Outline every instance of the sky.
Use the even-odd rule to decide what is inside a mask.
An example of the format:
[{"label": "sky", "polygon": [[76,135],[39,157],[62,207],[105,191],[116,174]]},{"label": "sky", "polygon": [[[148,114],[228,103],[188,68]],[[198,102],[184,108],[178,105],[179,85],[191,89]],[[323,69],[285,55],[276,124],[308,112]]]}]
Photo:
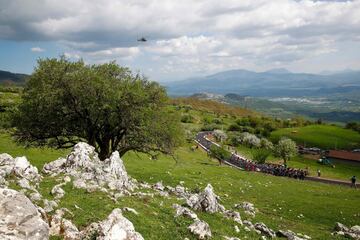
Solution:
[{"label": "sky", "polygon": [[[139,71],[151,79],[163,82],[184,79],[189,77],[204,76],[218,72],[233,69],[244,69],[256,71],[263,71],[274,68],[285,68],[294,72],[307,72],[318,73],[324,71],[339,71],[345,69],[360,70],[360,0],[349,1],[271,0],[179,0],[61,0],[0,0],[0,69],[22,73],[31,73],[36,65],[36,61],[40,58],[66,56],[73,61],[82,58],[87,64],[98,64],[114,60],[120,65],[129,67],[134,71]],[[142,37],[147,38],[146,42],[136,41]]]}]

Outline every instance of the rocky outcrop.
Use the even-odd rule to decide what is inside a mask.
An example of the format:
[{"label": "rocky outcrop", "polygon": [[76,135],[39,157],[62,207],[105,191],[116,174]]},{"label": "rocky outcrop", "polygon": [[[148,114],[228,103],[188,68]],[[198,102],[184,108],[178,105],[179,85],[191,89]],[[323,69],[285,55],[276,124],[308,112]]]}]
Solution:
[{"label": "rocky outcrop", "polygon": [[260,222],[261,223],[256,223],[254,226],[255,229],[260,231],[263,234],[267,236],[272,238],[276,237],[276,235],[274,231],[266,226],[264,223]]},{"label": "rocky outcrop", "polygon": [[356,240],[360,239],[360,226],[356,225],[350,228],[345,225],[341,223],[337,222],[334,228],[335,232],[333,232],[333,235],[337,235],[344,236],[351,239],[356,239]]},{"label": "rocky outcrop", "polygon": [[51,193],[54,197],[56,199],[60,199],[64,197],[65,193],[65,192],[61,187],[65,184],[61,183],[63,184],[58,184],[53,187],[51,191]]},{"label": "rocky outcrop", "polygon": [[98,223],[93,223],[87,227],[84,231],[81,232],[81,239],[91,239],[91,236],[97,236],[96,240],[144,240],[140,233],[136,232],[132,223],[122,215],[121,209],[114,209],[107,219]]},{"label": "rocky outcrop", "polygon": [[8,154],[6,153],[2,153],[4,154],[0,154],[0,177],[1,175],[4,179],[5,178],[11,174],[12,174],[19,178],[24,178],[30,181],[37,182],[41,181],[41,177],[36,167],[30,164],[26,157],[18,157],[14,158]]},{"label": "rocky outcrop", "polygon": [[81,238],[79,230],[77,228],[71,221],[64,218],[63,217],[65,213],[70,211],[62,207],[62,209],[58,209],[52,217],[50,223],[50,230],[49,232],[51,236],[61,236],[65,239],[70,240],[77,240]]},{"label": "rocky outcrop", "polygon": [[186,202],[188,206],[196,210],[208,212],[213,213],[218,212],[222,212],[226,209],[217,201],[219,201],[219,197],[214,193],[213,188],[209,183],[204,190],[204,191],[198,194],[194,194],[189,197]]},{"label": "rocky outcrop", "polygon": [[256,211],[255,206],[254,208],[254,204],[248,202],[244,202],[241,204],[235,204],[234,208],[242,208],[244,210],[245,214],[249,215],[253,217],[255,217]]},{"label": "rocky outcrop", "polygon": [[305,240],[312,239],[308,236],[304,235],[300,236],[292,231],[288,230],[284,231],[283,230],[279,230],[277,233],[277,236],[282,237],[284,237],[288,239],[289,240]]},{"label": "rocky outcrop", "polygon": [[41,215],[38,211],[37,207],[33,205],[31,201],[24,195],[14,190],[9,189],[5,188],[0,188],[0,239],[16,239],[43,240],[49,238],[49,228],[47,223],[42,220]]},{"label": "rocky outcrop", "polygon": [[192,224],[188,227],[189,231],[198,237],[198,239],[202,239],[211,238],[212,235],[211,232],[209,225],[205,222],[200,220],[197,220]]},{"label": "rocky outcrop", "polygon": [[240,214],[239,212],[230,210],[226,210],[224,213],[224,216],[227,218],[232,219],[236,222],[241,225],[243,225]]},{"label": "rocky outcrop", "polygon": [[173,208],[175,208],[176,212],[175,217],[182,216],[188,217],[194,220],[197,220],[198,218],[196,213],[195,213],[189,209],[185,207],[183,207],[177,204],[173,204]]},{"label": "rocky outcrop", "polygon": [[61,158],[44,165],[43,172],[54,176],[60,173],[74,177],[73,178],[73,185],[77,188],[84,188],[91,192],[97,190],[102,190],[106,188],[113,190],[121,191],[132,190],[134,186],[133,182],[129,179],[123,163],[117,151],[113,152],[110,158],[101,161],[96,153],[95,148],[83,142],[81,142],[75,145],[71,153],[64,159]]}]

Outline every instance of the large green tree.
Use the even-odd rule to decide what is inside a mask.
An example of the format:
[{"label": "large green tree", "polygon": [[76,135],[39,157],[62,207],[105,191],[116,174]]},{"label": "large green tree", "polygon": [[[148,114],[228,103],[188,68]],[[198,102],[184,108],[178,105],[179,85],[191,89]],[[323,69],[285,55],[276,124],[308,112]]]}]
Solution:
[{"label": "large green tree", "polygon": [[154,82],[148,81],[145,77],[133,73],[127,68],[121,67],[114,62],[98,65],[86,65],[82,60],[74,62],[62,57],[58,59],[40,59],[36,68],[27,83],[22,96],[22,101],[13,120],[16,131],[15,136],[22,142],[39,145],[51,145],[61,148],[70,147],[80,141],[85,141],[94,146],[97,150],[101,159],[107,158],[113,150],[118,150],[121,156],[130,150],[148,153],[158,151],[169,154],[181,142],[182,134],[178,117],[170,113],[166,108],[168,98],[163,87]]}]

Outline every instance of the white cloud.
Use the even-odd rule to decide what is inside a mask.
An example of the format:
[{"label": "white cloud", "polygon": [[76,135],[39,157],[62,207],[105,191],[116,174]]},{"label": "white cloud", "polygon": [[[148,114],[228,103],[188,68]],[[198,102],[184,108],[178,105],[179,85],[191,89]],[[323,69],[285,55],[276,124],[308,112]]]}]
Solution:
[{"label": "white cloud", "polygon": [[30,50],[33,52],[44,52],[45,50],[45,49],[38,47],[32,47]]},{"label": "white cloud", "polygon": [[[221,68],[242,67],[268,68],[273,65],[289,65],[302,62],[315,56],[324,55],[336,51],[342,54],[338,46],[356,44],[360,41],[360,1],[332,1],[286,0],[267,1],[263,0],[222,0],[184,0],[180,1],[166,0],[137,0],[133,1],[117,0],[69,0],[57,1],[35,0],[24,1],[20,0],[0,0],[0,39],[14,40],[47,41],[56,41],[72,56],[80,56],[89,61],[99,62],[114,59],[127,62],[138,62],[137,67],[145,66],[155,72],[183,68],[185,72],[221,70]],[[149,39],[146,43],[136,41],[140,36]],[[358,59],[351,58],[353,62]]]}]

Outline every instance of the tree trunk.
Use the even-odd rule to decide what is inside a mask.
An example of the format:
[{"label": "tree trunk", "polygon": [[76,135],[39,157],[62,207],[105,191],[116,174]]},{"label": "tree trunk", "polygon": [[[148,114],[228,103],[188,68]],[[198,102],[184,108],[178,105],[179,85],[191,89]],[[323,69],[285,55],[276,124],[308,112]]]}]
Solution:
[{"label": "tree trunk", "polygon": [[102,161],[106,159],[107,158],[109,158],[112,152],[110,146],[110,140],[105,140],[100,144],[99,145],[100,149],[99,156],[100,160],[102,160]]}]

